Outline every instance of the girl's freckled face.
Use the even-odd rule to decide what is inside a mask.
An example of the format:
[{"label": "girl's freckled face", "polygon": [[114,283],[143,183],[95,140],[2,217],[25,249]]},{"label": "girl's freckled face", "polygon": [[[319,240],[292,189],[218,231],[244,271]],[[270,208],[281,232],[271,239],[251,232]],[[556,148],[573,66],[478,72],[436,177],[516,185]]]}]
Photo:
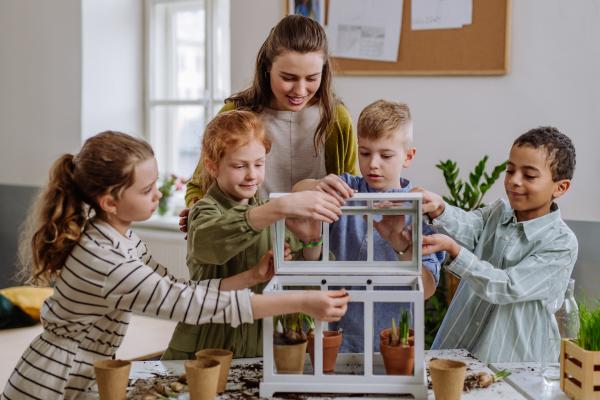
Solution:
[{"label": "girl's freckled face", "polygon": [[271,100],[270,107],[276,110],[285,111],[299,111],[306,107],[312,105],[319,99],[314,96],[320,88],[323,66],[323,58],[322,54],[318,52],[314,52],[303,54],[291,51],[283,54],[277,57],[269,68],[270,85],[274,96]]},{"label": "girl's freckled face", "polygon": [[216,179],[220,188],[227,197],[241,204],[248,204],[248,201],[255,195],[258,188],[264,181],[265,171],[265,160],[266,154],[265,147],[257,141],[254,141],[249,144],[240,148],[233,152],[225,154],[218,167],[216,173]]}]

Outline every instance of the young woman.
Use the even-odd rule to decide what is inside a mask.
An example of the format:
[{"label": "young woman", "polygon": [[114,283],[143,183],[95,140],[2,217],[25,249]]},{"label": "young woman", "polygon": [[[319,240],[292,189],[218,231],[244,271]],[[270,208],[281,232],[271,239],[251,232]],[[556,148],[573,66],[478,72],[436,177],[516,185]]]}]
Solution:
[{"label": "young woman", "polygon": [[[257,55],[253,83],[249,88],[228,98],[221,112],[237,109],[245,109],[261,115],[272,143],[272,149],[267,160],[266,173],[267,179],[259,191],[259,198],[267,199],[270,192],[290,192],[294,184],[304,179],[320,179],[331,173],[338,175],[344,172],[358,175],[356,135],[348,111],[335,95],[332,89],[332,70],[328,52],[328,43],[324,30],[315,20],[299,15],[289,15],[282,19],[272,30]],[[188,207],[192,205],[194,197],[201,198],[204,194],[200,181],[204,165],[200,163],[187,187],[186,200]],[[185,226],[186,209],[181,224]]]}]

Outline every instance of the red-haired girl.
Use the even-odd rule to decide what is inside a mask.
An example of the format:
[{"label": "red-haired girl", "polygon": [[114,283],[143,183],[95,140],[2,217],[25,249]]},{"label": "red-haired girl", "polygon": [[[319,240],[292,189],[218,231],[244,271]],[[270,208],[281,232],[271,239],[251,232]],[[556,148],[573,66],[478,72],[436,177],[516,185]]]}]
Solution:
[{"label": "red-haired girl", "polygon": [[[47,284],[55,280],[54,294],[46,299],[41,310],[43,331],[25,351],[4,389],[2,399],[72,399],[95,383],[93,362],[113,358],[126,332],[132,310],[193,324],[212,323],[228,324],[234,327],[274,314],[304,312],[324,320],[335,320],[344,314],[347,301],[342,292],[308,292],[275,296],[254,296],[237,278],[197,282],[175,278],[153,258],[144,243],[129,229],[131,222],[149,219],[156,208],[161,195],[156,186],[158,175],[157,165],[151,147],[143,141],[117,132],[105,132],[87,140],[78,155],[65,154],[52,166],[49,182],[38,198],[35,210],[28,219],[30,238],[25,245],[23,265],[28,267],[31,278],[38,284]],[[272,254],[266,254],[252,270],[251,276],[270,277]]]},{"label": "red-haired girl", "polygon": [[[206,195],[191,208],[189,218],[187,262],[191,278],[199,280],[222,279],[245,273],[271,249],[270,225],[284,218],[293,217],[285,223],[295,236],[288,234],[287,241],[294,258],[317,260],[321,255],[321,246],[303,248],[300,243],[318,242],[321,234],[321,221],[334,222],[341,213],[340,204],[333,196],[319,192],[299,192],[268,202],[255,196],[265,178],[266,159],[272,146],[259,115],[251,111],[233,111],[218,114],[207,126],[202,141],[201,162],[205,167],[199,180]],[[262,355],[262,321],[235,327],[213,324],[199,326],[179,323],[162,359],[193,359],[197,351],[208,348],[217,348],[234,351],[234,357],[253,357]],[[262,293],[265,283],[250,279],[244,282],[244,287],[250,287],[254,293]]]}]

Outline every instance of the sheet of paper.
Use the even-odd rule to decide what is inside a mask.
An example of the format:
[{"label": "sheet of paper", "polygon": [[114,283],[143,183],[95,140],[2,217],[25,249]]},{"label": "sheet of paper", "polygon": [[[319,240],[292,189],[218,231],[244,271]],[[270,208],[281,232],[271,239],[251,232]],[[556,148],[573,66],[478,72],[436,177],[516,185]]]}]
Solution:
[{"label": "sheet of paper", "polygon": [[336,57],[397,62],[402,18],[403,0],[329,0],[328,24],[326,30],[331,48],[332,55]]},{"label": "sheet of paper", "polygon": [[472,23],[472,16],[473,4],[472,0],[411,0],[411,30],[448,29],[461,28]]}]

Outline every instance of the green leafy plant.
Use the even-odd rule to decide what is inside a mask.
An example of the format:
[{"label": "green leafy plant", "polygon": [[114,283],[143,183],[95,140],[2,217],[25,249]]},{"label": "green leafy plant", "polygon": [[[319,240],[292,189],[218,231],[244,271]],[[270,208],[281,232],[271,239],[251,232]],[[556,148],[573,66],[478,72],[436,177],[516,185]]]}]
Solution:
[{"label": "green leafy plant", "polygon": [[[500,175],[506,168],[508,161],[496,166],[490,176],[484,171],[488,156],[486,155],[478,164],[475,168],[475,171],[469,174],[469,182],[464,182],[458,178],[460,169],[456,167],[458,163],[448,160],[437,165],[435,166],[443,171],[447,187],[449,188],[451,197],[443,196],[443,199],[449,204],[460,208],[466,211],[470,211],[478,208],[483,207],[482,201],[485,194],[500,176]],[[485,182],[479,183],[484,176]]]},{"label": "green leafy plant", "polygon": [[407,310],[405,311],[401,311],[401,317],[399,321],[399,326],[397,330],[396,327],[394,318],[392,318],[392,327],[391,331],[389,335],[389,345],[397,347],[408,347],[409,329],[410,320],[409,311]]},{"label": "green leafy plant", "polygon": [[[309,330],[309,334],[314,333],[314,320],[307,315],[300,313],[294,313],[292,314],[275,316],[273,317],[274,331],[274,343],[280,345],[290,345],[305,342],[307,339],[307,335],[303,330],[303,322],[305,322]],[[279,323],[283,329],[283,333],[278,331],[278,327]]]},{"label": "green leafy plant", "polygon": [[582,300],[577,300],[579,310],[578,311],[579,329],[577,335],[577,345],[583,349],[589,351],[600,351],[600,300],[589,298],[582,289]]}]

